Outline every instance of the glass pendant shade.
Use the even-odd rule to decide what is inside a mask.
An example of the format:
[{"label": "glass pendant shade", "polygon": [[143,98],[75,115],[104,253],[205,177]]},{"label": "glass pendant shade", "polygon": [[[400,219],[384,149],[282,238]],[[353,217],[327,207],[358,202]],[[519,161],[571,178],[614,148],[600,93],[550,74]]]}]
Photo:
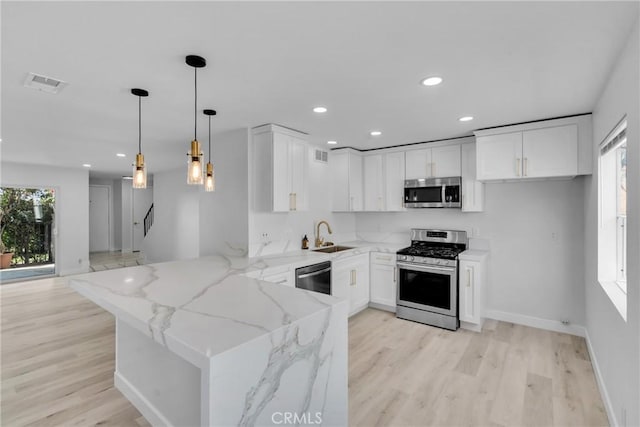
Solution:
[{"label": "glass pendant shade", "polygon": [[213,164],[209,161],[206,166],[205,190],[207,192],[211,192],[215,191],[215,177],[213,168]]},{"label": "glass pendant shade", "polygon": [[188,170],[187,183],[190,185],[202,185],[204,181],[203,176],[203,154],[200,150],[200,144],[197,140],[191,141],[191,150],[187,157],[189,158],[188,165]]},{"label": "glass pendant shade", "polygon": [[136,156],[136,162],[133,168],[133,180],[132,187],[138,189],[145,189],[147,186],[147,174],[146,167],[144,163],[144,157],[140,152]]}]

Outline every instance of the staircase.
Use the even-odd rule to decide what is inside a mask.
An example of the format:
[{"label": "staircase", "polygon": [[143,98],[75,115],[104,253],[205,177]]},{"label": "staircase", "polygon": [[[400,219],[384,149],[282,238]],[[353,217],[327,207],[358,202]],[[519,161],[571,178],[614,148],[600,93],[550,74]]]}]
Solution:
[{"label": "staircase", "polygon": [[154,218],[154,206],[152,203],[144,218],[144,236],[146,237],[147,234],[153,224]]}]

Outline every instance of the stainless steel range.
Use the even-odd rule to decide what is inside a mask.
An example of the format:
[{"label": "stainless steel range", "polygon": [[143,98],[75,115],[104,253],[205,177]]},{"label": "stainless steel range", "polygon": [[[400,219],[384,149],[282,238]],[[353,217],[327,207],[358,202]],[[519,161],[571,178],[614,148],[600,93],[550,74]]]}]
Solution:
[{"label": "stainless steel range", "polygon": [[397,252],[398,287],[397,300],[397,317],[452,330],[459,328],[458,312],[458,254],[466,249],[468,242],[467,235],[465,231],[411,229],[411,246]]}]

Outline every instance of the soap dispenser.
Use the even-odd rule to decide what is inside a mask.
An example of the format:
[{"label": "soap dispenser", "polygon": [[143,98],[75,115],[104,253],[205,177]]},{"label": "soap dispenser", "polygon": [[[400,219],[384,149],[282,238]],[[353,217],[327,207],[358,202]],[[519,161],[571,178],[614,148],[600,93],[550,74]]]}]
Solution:
[{"label": "soap dispenser", "polygon": [[309,239],[308,239],[306,234],[305,234],[302,240],[302,249],[309,249]]}]

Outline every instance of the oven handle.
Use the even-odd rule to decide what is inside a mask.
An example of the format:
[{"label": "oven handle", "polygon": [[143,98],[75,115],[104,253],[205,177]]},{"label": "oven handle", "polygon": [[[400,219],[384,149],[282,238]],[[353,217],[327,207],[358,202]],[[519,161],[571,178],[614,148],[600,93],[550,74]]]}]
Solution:
[{"label": "oven handle", "polygon": [[427,266],[419,265],[397,262],[398,268],[404,268],[410,270],[427,271],[425,272],[432,271],[438,271],[455,272],[457,267],[449,267],[431,266]]}]

